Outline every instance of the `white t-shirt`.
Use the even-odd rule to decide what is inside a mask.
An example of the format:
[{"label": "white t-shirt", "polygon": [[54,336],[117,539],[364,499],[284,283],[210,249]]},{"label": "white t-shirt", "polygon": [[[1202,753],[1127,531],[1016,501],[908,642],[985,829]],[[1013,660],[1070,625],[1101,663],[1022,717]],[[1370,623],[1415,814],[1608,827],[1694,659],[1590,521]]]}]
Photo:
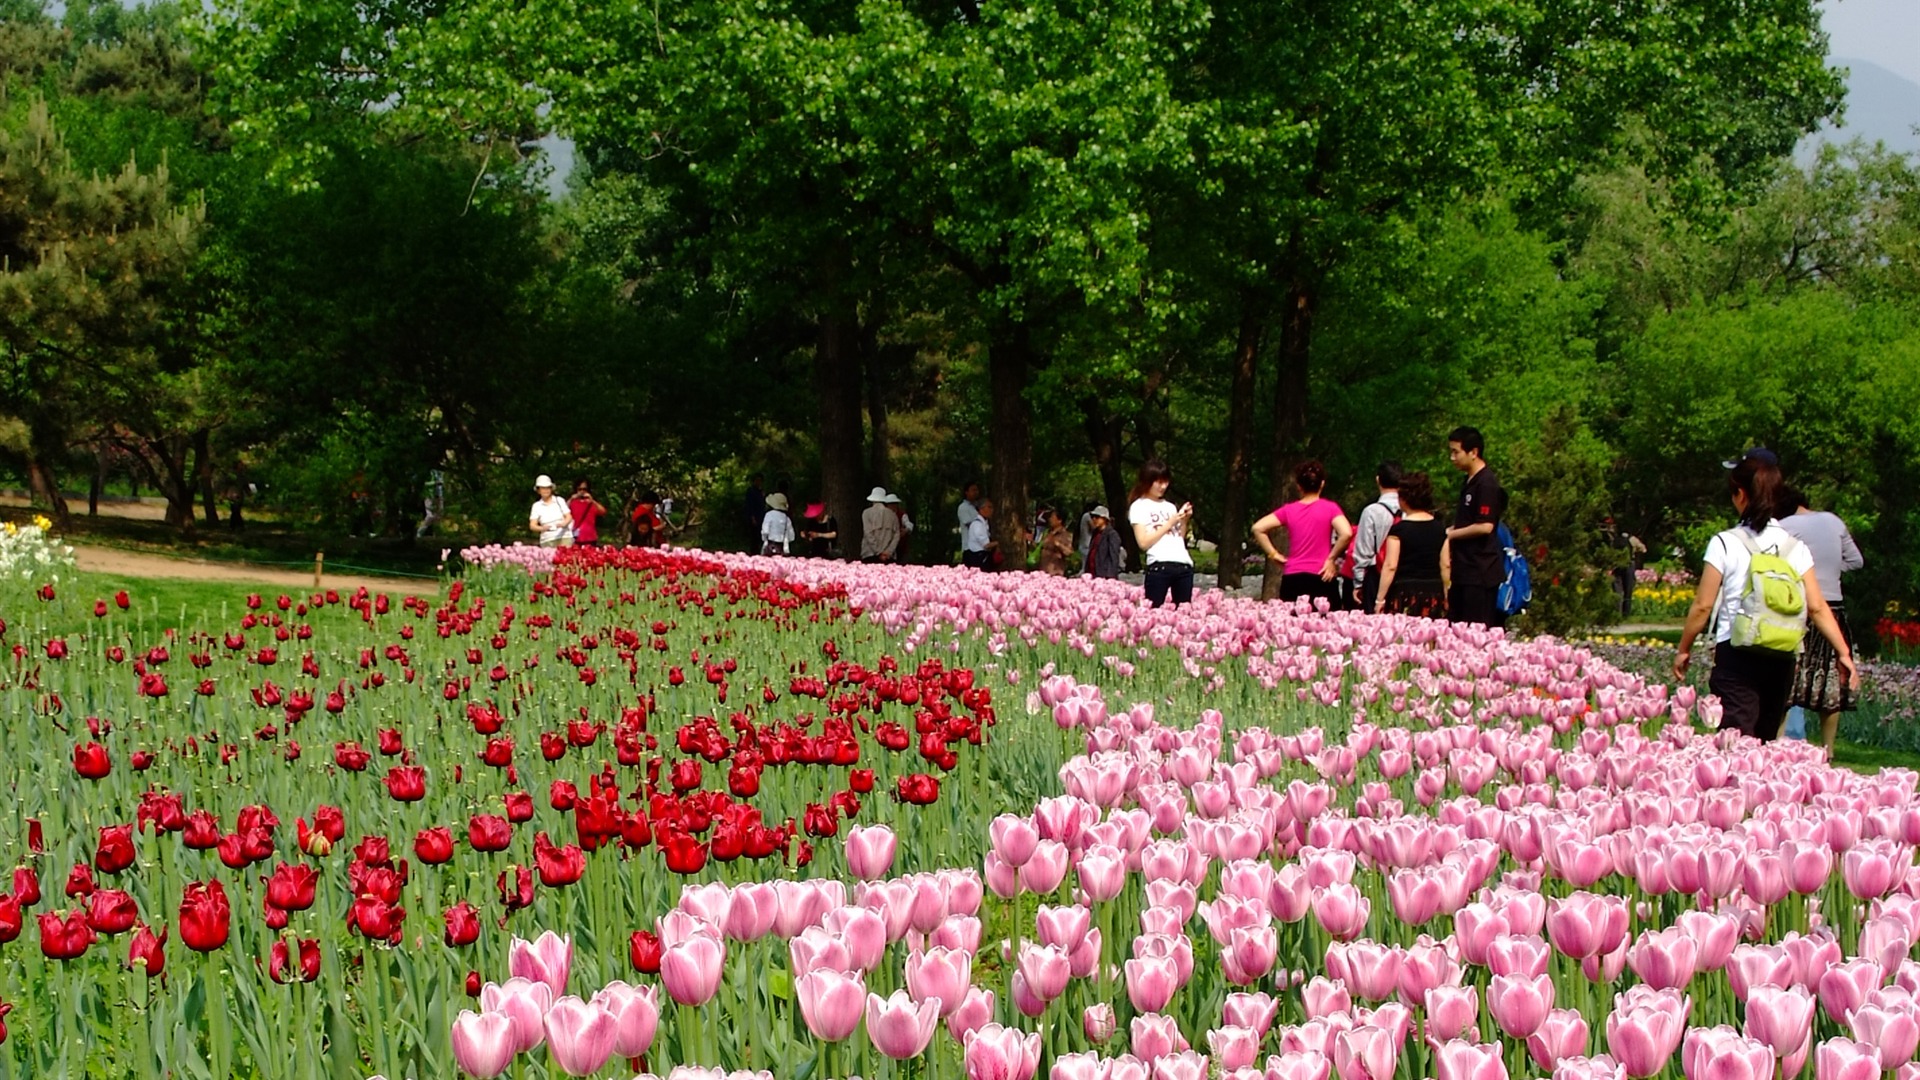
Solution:
[{"label": "white t-shirt", "polygon": [[[1178,507],[1169,501],[1143,498],[1132,501],[1128,513],[1129,523],[1136,526],[1145,525],[1151,530],[1157,530],[1178,513]],[[1146,563],[1167,562],[1193,564],[1184,539],[1184,524],[1169,531],[1146,551]]]},{"label": "white t-shirt", "polygon": [[963,530],[980,518],[976,505],[971,500],[962,500],[958,505],[956,511],[958,524]]},{"label": "white t-shirt", "polygon": [[1704,562],[1722,572],[1722,586],[1716,607],[1714,638],[1715,644],[1730,641],[1734,620],[1748,588],[1750,554],[1736,534],[1745,531],[1763,552],[1784,555],[1794,572],[1804,577],[1814,566],[1813,554],[1807,545],[1794,539],[1775,521],[1770,521],[1767,528],[1756,534],[1742,525],[1715,535],[1708,543]]},{"label": "white t-shirt", "polygon": [[[987,550],[991,539],[989,521],[977,514],[963,528],[963,547],[966,552],[978,552]],[[971,506],[963,502],[963,506]]]},{"label": "white t-shirt", "polygon": [[559,539],[568,533],[571,516],[568,503],[557,496],[550,500],[539,500],[532,504],[529,521],[540,527],[539,540],[543,543],[548,543]]},{"label": "white t-shirt", "polygon": [[792,520],[787,513],[770,508],[762,520],[761,536],[764,543],[779,544],[783,552],[790,552],[790,546],[797,536]]}]

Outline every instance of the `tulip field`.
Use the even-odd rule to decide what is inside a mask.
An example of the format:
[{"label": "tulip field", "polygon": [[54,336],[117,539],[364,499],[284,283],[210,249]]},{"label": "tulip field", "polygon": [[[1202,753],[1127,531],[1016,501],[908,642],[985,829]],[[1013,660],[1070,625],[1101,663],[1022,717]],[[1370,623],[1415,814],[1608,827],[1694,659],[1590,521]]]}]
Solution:
[{"label": "tulip field", "polygon": [[0,767],[15,797],[0,826],[0,1076],[186,1078],[714,1077],[1119,1080],[1787,1080],[1919,1080],[1920,776],[1902,769],[1865,776],[1825,765],[1817,747],[1716,733],[1717,701],[1619,670],[1577,646],[1407,618],[1337,613],[1203,594],[1185,608],[1150,609],[1122,583],[678,551],[470,548],[466,574],[421,597],[367,591],[237,595],[224,623],[181,626],[136,593],[100,596],[35,566],[0,581]]}]

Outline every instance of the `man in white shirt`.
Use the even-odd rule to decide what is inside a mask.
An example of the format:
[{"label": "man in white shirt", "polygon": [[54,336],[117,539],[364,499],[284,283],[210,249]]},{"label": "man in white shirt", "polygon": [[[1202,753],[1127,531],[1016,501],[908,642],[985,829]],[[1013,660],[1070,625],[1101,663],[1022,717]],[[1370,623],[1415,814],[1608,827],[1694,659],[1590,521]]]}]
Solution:
[{"label": "man in white shirt", "polygon": [[571,546],[573,520],[567,501],[555,496],[552,479],[544,474],[536,478],[535,489],[539,497],[533,504],[530,512],[529,529],[536,534],[541,547]]},{"label": "man in white shirt", "polygon": [[[963,527],[963,564],[982,570],[991,570],[997,542],[991,538],[991,522],[994,508],[991,500],[983,498],[978,501],[975,516]],[[970,485],[969,490],[977,493],[977,485]]]},{"label": "man in white shirt", "polygon": [[963,534],[967,527],[980,516],[978,506],[981,501],[981,485],[977,482],[968,482],[963,489],[963,498],[956,508],[957,522]]}]

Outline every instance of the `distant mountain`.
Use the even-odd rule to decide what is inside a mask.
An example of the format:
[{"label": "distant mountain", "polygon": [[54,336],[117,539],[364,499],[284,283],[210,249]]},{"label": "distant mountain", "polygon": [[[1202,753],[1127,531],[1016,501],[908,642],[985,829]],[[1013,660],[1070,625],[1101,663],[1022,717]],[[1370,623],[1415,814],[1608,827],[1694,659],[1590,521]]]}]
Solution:
[{"label": "distant mountain", "polygon": [[1920,135],[1915,135],[1915,127],[1920,124],[1920,85],[1884,67],[1863,60],[1831,58],[1831,66],[1848,68],[1845,125],[1839,128],[1824,127],[1813,139],[1844,141],[1855,137],[1884,141],[1890,149],[1906,153],[1920,152]]}]

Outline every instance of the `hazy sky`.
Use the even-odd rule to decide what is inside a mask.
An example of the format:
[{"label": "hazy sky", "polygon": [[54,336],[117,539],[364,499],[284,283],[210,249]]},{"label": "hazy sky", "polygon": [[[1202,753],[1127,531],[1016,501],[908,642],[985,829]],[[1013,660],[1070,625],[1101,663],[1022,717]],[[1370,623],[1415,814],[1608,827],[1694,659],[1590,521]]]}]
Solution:
[{"label": "hazy sky", "polygon": [[1823,0],[1823,24],[1830,36],[1831,56],[1842,59],[1857,58],[1873,62],[1894,72],[1913,82],[1920,83],[1920,0]]}]

